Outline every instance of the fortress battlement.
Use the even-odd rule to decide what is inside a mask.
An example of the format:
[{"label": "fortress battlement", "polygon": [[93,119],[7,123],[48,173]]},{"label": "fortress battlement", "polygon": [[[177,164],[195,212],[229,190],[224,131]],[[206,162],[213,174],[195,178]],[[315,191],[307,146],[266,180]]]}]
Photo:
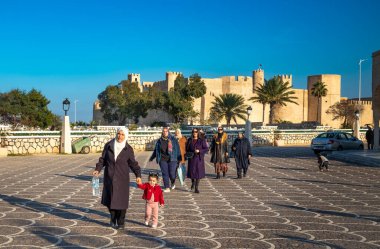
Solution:
[{"label": "fortress battlement", "polygon": [[292,75],[291,74],[289,75],[284,74],[282,75],[277,75],[280,77],[284,79],[292,79]]},{"label": "fortress battlement", "polygon": [[143,87],[152,87],[154,84],[154,82],[143,82]]},{"label": "fortress battlement", "polygon": [[177,76],[183,73],[179,72],[169,72],[171,71],[165,73],[168,75],[175,75]]},{"label": "fortress battlement", "polygon": [[362,101],[356,100],[348,100],[349,103],[361,105],[366,106],[372,106],[372,101],[368,100],[363,100],[365,101],[361,100]]}]

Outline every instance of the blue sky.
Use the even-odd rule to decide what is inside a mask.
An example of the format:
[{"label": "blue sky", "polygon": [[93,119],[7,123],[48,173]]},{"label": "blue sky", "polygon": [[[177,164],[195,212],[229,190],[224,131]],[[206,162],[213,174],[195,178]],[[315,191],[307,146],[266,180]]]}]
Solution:
[{"label": "blue sky", "polygon": [[[116,84],[127,77],[128,73],[140,73],[143,81],[163,80],[167,71],[181,71],[187,76],[198,72],[202,77],[209,78],[230,75],[249,75],[262,63],[266,79],[278,74],[293,74],[293,85],[297,88],[306,88],[307,76],[317,74],[342,74],[342,96],[358,97],[359,58],[370,59],[362,64],[362,96],[371,96],[371,53],[380,49],[380,0],[351,1],[347,0],[277,0],[266,1],[220,0],[163,0],[147,1],[45,0],[2,0],[0,6],[0,93],[16,88],[28,91],[33,88],[39,90],[51,100],[50,108],[54,113],[62,115],[61,103],[65,97],[77,101],[77,120],[91,121],[92,117],[92,103],[108,84]],[[74,120],[74,105],[68,113]]]}]

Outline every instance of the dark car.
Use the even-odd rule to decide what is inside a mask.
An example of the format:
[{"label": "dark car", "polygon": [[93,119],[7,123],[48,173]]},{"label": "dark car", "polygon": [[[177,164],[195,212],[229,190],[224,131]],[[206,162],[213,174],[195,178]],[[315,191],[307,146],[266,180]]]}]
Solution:
[{"label": "dark car", "polygon": [[311,149],[315,151],[315,152],[328,151],[342,150],[351,149],[357,149],[361,150],[364,149],[364,145],[362,141],[350,134],[349,133],[336,131],[337,132],[331,131],[333,132],[327,132],[319,134],[316,138],[312,139],[311,145]]}]

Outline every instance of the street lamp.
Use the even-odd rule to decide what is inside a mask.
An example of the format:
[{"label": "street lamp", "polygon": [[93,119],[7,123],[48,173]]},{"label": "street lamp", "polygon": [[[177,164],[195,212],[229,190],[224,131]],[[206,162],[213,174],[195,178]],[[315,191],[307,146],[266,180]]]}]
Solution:
[{"label": "street lamp", "polygon": [[65,116],[67,116],[67,113],[70,107],[70,102],[67,97],[63,102],[63,109],[65,113]]},{"label": "street lamp", "polygon": [[248,106],[246,110],[247,112],[247,116],[248,116],[246,121],[245,128],[245,134],[244,134],[246,138],[248,138],[250,144],[252,145],[252,139],[251,128],[252,130],[251,125],[251,123],[249,119],[249,117],[252,112],[252,107],[250,106]]},{"label": "street lamp", "polygon": [[360,114],[359,110],[355,110],[354,115],[355,113],[355,118],[354,131],[354,135],[355,137],[359,138],[360,134],[360,121],[359,123]]},{"label": "street lamp", "polygon": [[253,107],[249,106],[247,108],[247,114],[248,118],[247,118],[249,121],[249,117],[252,112],[252,108]]},{"label": "street lamp", "polygon": [[76,103],[79,101],[77,100],[74,101],[75,114],[74,119],[76,125],[77,120],[76,115]]},{"label": "street lamp", "polygon": [[61,135],[61,142],[60,140],[61,145],[61,149],[60,151],[61,153],[70,154],[72,153],[71,141],[71,137],[70,124],[69,117],[67,114],[68,111],[70,107],[70,102],[67,97],[63,102],[63,109],[65,113],[65,115],[63,118],[62,130]]},{"label": "street lamp", "polygon": [[355,110],[355,116],[356,120],[359,120],[360,114],[359,110]]},{"label": "street lamp", "polygon": [[358,99],[360,102],[361,98],[361,66],[362,62],[366,61],[368,59],[360,59],[359,62],[359,97]]}]

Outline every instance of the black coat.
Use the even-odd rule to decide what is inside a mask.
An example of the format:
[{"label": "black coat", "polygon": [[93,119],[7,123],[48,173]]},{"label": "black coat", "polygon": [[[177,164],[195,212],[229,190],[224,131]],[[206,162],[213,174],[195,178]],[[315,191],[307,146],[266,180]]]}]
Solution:
[{"label": "black coat", "polygon": [[253,156],[252,155],[250,143],[248,139],[248,138],[243,137],[242,139],[236,138],[231,148],[234,154],[236,164],[243,167],[243,168],[247,168],[250,163],[249,160],[249,155]]},{"label": "black coat", "polygon": [[127,143],[123,150],[120,153],[117,158],[116,163],[114,157],[114,148],[115,138],[105,145],[101,156],[98,163],[96,165],[96,170],[101,171],[104,166],[104,173],[103,190],[101,203],[106,206],[112,209],[120,210],[127,209],[129,204],[129,187],[130,179],[129,174],[131,169],[137,177],[141,177],[141,170],[138,163],[135,159],[133,148]]},{"label": "black coat", "polygon": [[372,144],[374,143],[374,133],[372,129],[370,130],[371,129],[367,130],[366,134],[365,134],[367,142],[367,143]]}]

